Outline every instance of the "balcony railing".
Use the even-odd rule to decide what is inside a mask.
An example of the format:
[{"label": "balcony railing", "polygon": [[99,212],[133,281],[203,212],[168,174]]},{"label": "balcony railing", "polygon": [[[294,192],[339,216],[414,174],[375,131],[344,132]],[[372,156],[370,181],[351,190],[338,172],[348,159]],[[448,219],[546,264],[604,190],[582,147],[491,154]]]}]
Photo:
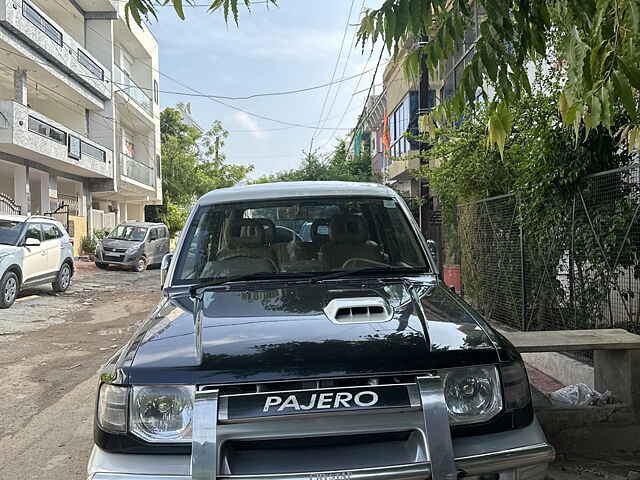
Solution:
[{"label": "balcony railing", "polygon": [[131,78],[128,74],[117,65],[114,65],[115,81],[115,89],[124,92],[149,115],[153,115],[152,100]]},{"label": "balcony railing", "polygon": [[131,179],[149,186],[153,186],[154,175],[153,168],[123,153],[121,153],[120,158],[121,173],[125,176]]}]

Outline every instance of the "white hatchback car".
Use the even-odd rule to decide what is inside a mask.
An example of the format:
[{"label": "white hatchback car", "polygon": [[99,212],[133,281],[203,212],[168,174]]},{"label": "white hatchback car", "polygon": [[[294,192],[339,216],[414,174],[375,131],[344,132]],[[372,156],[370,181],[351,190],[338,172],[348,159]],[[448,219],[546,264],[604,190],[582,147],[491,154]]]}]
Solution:
[{"label": "white hatchback car", "polygon": [[48,217],[32,216],[0,215],[0,308],[9,308],[14,302],[21,289],[51,282],[54,291],[63,293],[69,286],[74,272],[73,247],[70,237],[61,223]]}]

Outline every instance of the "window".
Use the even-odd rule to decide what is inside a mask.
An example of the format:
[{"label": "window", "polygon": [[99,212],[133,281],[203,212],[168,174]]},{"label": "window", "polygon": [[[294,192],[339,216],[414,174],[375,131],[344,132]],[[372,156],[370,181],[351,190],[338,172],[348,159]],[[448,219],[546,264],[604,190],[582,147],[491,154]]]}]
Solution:
[{"label": "window", "polygon": [[184,243],[177,259],[174,281],[185,284],[216,278],[255,273],[273,274],[275,279],[281,273],[309,276],[319,273],[367,268],[408,268],[428,269],[420,244],[404,212],[393,198],[359,198],[334,197],[313,199],[266,200],[199,207],[185,234]]},{"label": "window", "polygon": [[393,113],[390,115],[389,122],[390,140],[391,146],[390,155],[393,157],[399,157],[411,150],[411,146],[409,140],[404,136],[409,130],[410,124],[417,114],[418,92],[409,92],[404,98]]},{"label": "window", "polygon": [[97,79],[102,80],[104,79],[104,73],[103,69],[99,66],[85,53],[78,48],[78,62],[94,75]]},{"label": "window", "polygon": [[62,233],[56,225],[47,223],[42,225],[42,229],[43,233],[44,241],[54,240],[62,237]]},{"label": "window", "polygon": [[28,224],[28,226],[25,235],[25,240],[29,238],[37,239],[38,241],[42,241],[42,234],[40,226],[40,224]]},{"label": "window", "polygon": [[23,2],[23,16],[57,44],[62,47],[63,45],[63,38],[62,33],[58,30],[42,15],[33,7],[26,2]]},{"label": "window", "polygon": [[159,237],[160,239],[159,229],[155,228],[153,228],[150,232],[149,236],[149,240],[152,241],[157,240]]},{"label": "window", "polygon": [[106,152],[88,143],[81,141],[81,152],[83,155],[87,155],[100,161],[105,162],[106,160]]},{"label": "window", "polygon": [[46,123],[35,118],[36,117],[29,116],[28,121],[28,126],[29,130],[33,132],[49,138],[55,141],[64,145],[67,145],[66,133],[61,130],[54,127]]},{"label": "window", "polygon": [[154,89],[153,87],[154,95],[154,100],[157,105],[159,102],[159,86],[157,80],[154,80]]},{"label": "window", "polygon": [[21,234],[24,225],[23,222],[16,221],[12,220],[0,219],[0,245],[16,245]]},{"label": "window", "polygon": [[81,141],[79,138],[72,135],[69,135],[68,151],[69,157],[76,159],[81,159]]}]

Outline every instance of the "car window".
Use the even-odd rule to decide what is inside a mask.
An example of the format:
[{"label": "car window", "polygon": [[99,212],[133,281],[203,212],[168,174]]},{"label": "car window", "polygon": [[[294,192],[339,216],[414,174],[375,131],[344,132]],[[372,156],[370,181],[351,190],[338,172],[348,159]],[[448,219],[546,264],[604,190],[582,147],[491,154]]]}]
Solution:
[{"label": "car window", "polygon": [[28,224],[27,229],[25,235],[25,240],[29,238],[38,239],[36,240],[42,241],[42,234],[40,224],[30,223],[32,224]]},{"label": "car window", "polygon": [[159,237],[159,233],[157,228],[153,228],[150,232],[149,236],[149,240],[152,241],[157,240]]},{"label": "car window", "polygon": [[62,233],[55,224],[42,224],[42,229],[44,241],[53,240],[57,239],[62,237]]},{"label": "car window", "polygon": [[254,273],[273,273],[288,272],[309,274],[366,268],[409,267],[424,269],[428,267],[417,236],[401,206],[392,198],[349,198],[336,197],[327,199],[262,201],[208,206],[200,208],[190,225],[180,252],[174,278],[179,283]]},{"label": "car window", "polygon": [[23,227],[24,223],[22,222],[11,220],[6,220],[2,219],[4,220],[0,220],[0,244],[12,245],[16,245],[20,237]]},{"label": "car window", "polygon": [[118,225],[108,236],[107,238],[112,239],[124,240],[140,242],[144,241],[146,235],[147,229],[146,227],[141,227],[133,225]]}]

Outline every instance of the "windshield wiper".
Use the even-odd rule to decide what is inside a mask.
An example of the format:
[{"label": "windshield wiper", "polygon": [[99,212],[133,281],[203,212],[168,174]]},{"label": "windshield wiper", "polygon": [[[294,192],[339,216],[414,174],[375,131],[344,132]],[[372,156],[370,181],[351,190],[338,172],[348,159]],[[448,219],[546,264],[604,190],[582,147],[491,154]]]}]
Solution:
[{"label": "windshield wiper", "polygon": [[374,275],[378,274],[383,275],[404,275],[408,274],[413,275],[427,273],[431,272],[428,268],[410,267],[376,267],[372,268],[366,268],[351,270],[346,270],[336,271],[312,277],[308,279],[308,283],[314,283],[329,280],[353,276],[368,275]]},{"label": "windshield wiper", "polygon": [[228,283],[248,281],[268,280],[306,277],[305,273],[285,273],[262,272],[225,277],[199,283],[190,287],[189,290],[191,297],[195,297],[200,290],[211,287],[223,285]]}]

